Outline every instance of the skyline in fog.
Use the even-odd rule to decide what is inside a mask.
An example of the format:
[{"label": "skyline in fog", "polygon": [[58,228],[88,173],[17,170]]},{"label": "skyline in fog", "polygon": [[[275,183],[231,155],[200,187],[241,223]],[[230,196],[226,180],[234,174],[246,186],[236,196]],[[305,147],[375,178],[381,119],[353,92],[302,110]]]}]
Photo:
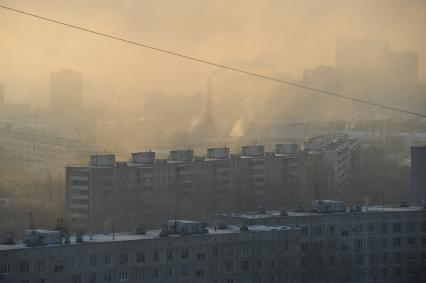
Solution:
[{"label": "skyline in fog", "polygon": [[[235,2],[208,1],[202,4],[195,1],[180,2],[176,1],[131,1],[126,4],[109,1],[74,1],[70,3],[63,1],[40,1],[36,4],[29,1],[4,1],[2,4],[107,33],[251,71],[286,79],[301,79],[303,70],[322,65],[334,65],[335,44],[338,39],[360,39],[374,37],[384,38],[389,41],[392,51],[414,50],[419,56],[419,82],[426,82],[426,39],[421,35],[426,34],[426,6],[420,1],[355,1],[304,1],[300,3],[295,1]],[[74,69],[85,73],[85,99],[87,104],[119,96],[134,95],[143,91],[155,90],[170,95],[178,93],[186,95],[205,92],[207,79],[210,74],[217,72],[216,68],[127,45],[22,16],[2,10],[0,19],[2,44],[6,51],[0,54],[4,66],[0,71],[0,82],[6,86],[6,94],[10,102],[28,102],[46,108],[49,95],[49,73],[62,68]],[[264,94],[275,88],[276,84],[239,75],[230,75],[229,71],[219,73],[213,78],[221,87],[213,94],[222,95],[246,92],[255,96]],[[234,80],[238,80],[239,85],[231,85]]]}]

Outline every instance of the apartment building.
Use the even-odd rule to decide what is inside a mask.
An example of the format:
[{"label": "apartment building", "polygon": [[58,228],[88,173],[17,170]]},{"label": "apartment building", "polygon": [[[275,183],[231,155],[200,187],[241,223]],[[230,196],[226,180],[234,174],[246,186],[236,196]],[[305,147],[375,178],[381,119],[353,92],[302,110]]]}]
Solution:
[{"label": "apartment building", "polygon": [[302,229],[301,251],[302,281],[307,282],[425,282],[426,278],[426,207],[410,206],[402,199],[400,205],[354,206],[347,208],[344,202],[324,200],[312,201],[312,208],[304,210],[300,207],[294,210],[267,211],[263,209],[258,211],[242,213],[217,214],[217,222],[222,223],[245,225],[294,225]]},{"label": "apartment building", "polygon": [[296,151],[286,151],[280,148],[275,152],[265,152],[263,146],[244,146],[241,154],[230,154],[229,148],[209,148],[205,157],[194,157],[192,150],[175,150],[170,152],[170,156],[167,160],[155,159],[155,152],[145,152],[133,153],[130,162],[115,161],[115,154],[103,154],[93,155],[88,165],[66,166],[66,216],[69,227],[72,231],[101,232],[111,230],[112,222],[121,224],[116,228],[125,232],[139,222],[153,218],[154,222],[165,221],[161,217],[167,216],[188,217],[196,215],[203,219],[218,211],[226,212],[238,209],[253,209],[261,205],[276,207],[292,201],[301,203],[312,197],[312,191],[323,183],[321,171],[322,152],[309,153]]},{"label": "apartment building", "polygon": [[299,242],[302,231],[298,228],[283,225],[277,226],[257,225],[240,227],[234,226],[208,227],[203,223],[192,221],[171,220],[160,230],[146,231],[140,226],[136,233],[106,234],[87,236],[67,237],[63,238],[58,231],[27,231],[24,243],[14,243],[10,241],[6,244],[0,246],[0,283],[34,282],[39,283],[63,282],[77,283],[86,282],[90,283],[107,282],[216,283],[263,283],[300,282],[299,257]]},{"label": "apartment building", "polygon": [[304,142],[304,150],[308,152],[324,152],[324,167],[325,165],[327,183],[325,192],[329,193],[329,196],[335,193],[343,192],[348,189],[351,178],[356,177],[360,163],[360,155],[361,149],[359,140],[349,138],[347,134],[339,133],[334,133],[332,134],[316,136]]},{"label": "apartment building", "polygon": [[0,165],[3,169],[15,170],[26,173],[31,176],[40,177],[53,177],[64,176],[65,172],[65,166],[70,163],[76,163],[81,162],[82,158],[87,155],[89,151],[86,147],[82,145],[78,139],[61,136],[55,136],[38,133],[37,129],[8,129],[8,127],[0,129],[0,158],[4,161]]}]

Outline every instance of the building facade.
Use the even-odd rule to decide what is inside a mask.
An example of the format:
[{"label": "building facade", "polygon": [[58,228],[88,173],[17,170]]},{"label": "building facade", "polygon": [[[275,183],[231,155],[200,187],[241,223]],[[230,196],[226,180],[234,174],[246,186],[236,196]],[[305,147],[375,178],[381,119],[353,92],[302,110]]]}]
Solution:
[{"label": "building facade", "polygon": [[411,149],[411,187],[412,191],[415,201],[419,202],[426,201],[426,146],[412,146]]},{"label": "building facade", "polygon": [[424,282],[426,278],[426,207],[408,206],[404,200],[399,206],[370,206],[366,207],[356,206],[347,209],[343,202],[329,201],[314,201],[312,207],[306,210],[299,208],[295,210],[263,211],[244,213],[217,214],[217,222],[250,225],[294,225],[302,229],[301,251],[302,281],[307,282]]},{"label": "building facade", "polygon": [[160,231],[140,231],[136,234],[96,235],[80,237],[78,243],[73,236],[68,244],[62,240],[39,247],[36,243],[16,243],[8,245],[0,245],[0,283],[9,283],[33,282],[40,283],[60,282],[81,283],[115,282],[210,283],[263,283],[300,282],[300,275],[298,263],[300,232],[298,228],[283,226],[247,226],[243,229],[233,226],[218,228],[205,228],[198,230],[200,223],[188,221],[173,221]]},{"label": "building facade", "polygon": [[153,152],[133,153],[130,162],[117,162],[113,154],[94,155],[88,165],[66,166],[66,216],[70,230],[94,231],[101,232],[111,226],[113,221],[120,223],[119,229],[125,231],[134,226],[140,218],[154,219],[156,223],[165,219],[159,218],[162,213],[171,216],[188,217],[196,215],[203,219],[210,217],[212,213],[219,211],[231,211],[237,209],[253,209],[261,205],[276,207],[292,202],[302,203],[312,198],[312,191],[324,184],[322,171],[323,152],[264,152],[262,148],[245,147],[243,154],[230,154],[227,148],[209,149],[206,157],[193,157],[192,150],[183,150],[171,151],[169,160],[157,160]]}]

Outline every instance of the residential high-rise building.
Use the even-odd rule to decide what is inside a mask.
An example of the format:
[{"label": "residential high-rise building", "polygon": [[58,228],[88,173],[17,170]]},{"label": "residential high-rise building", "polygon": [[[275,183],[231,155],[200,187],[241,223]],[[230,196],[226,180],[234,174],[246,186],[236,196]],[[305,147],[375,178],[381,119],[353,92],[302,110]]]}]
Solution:
[{"label": "residential high-rise building", "polygon": [[[241,154],[230,154],[229,148],[209,148],[205,157],[193,156],[193,150],[171,150],[168,160],[155,159],[155,152],[140,152],[132,154],[130,162],[116,162],[114,154],[99,154],[92,156],[89,164],[66,166],[66,217],[72,231],[78,230],[100,232],[111,226],[114,218],[117,224],[117,229],[126,231],[143,218],[153,219],[160,221],[164,215],[182,217],[187,217],[195,215],[205,218],[210,217],[212,213],[219,211],[225,212],[237,209],[253,209],[259,206],[276,207],[297,203],[302,204],[309,202],[317,191],[326,192],[328,181],[327,170],[329,161],[325,159],[325,150],[301,151],[297,145],[278,145],[275,151],[265,152],[264,146],[243,146]],[[352,168],[348,166],[344,171],[347,175]],[[339,170],[345,165],[340,163]],[[349,162],[345,156],[345,162]]]},{"label": "residential high-rise building", "polygon": [[238,213],[217,214],[217,223],[239,225],[293,225],[302,229],[302,239],[300,243],[302,278],[302,282],[381,282],[385,283],[394,282],[424,282],[426,278],[426,207],[409,205],[403,198],[399,205],[390,205],[364,206],[354,205],[347,208],[344,202],[327,200],[315,200],[309,208],[284,209],[273,211],[268,211],[261,209],[257,211]]},{"label": "residential high-rise building", "polygon": [[50,91],[50,105],[52,112],[58,115],[70,115],[81,112],[83,108],[83,74],[80,72],[75,72],[77,71],[63,69],[57,72],[51,72]]},{"label": "residential high-rise building", "polygon": [[421,203],[422,201],[426,201],[426,146],[412,146],[411,149],[411,187],[415,202]]},{"label": "residential high-rise building", "polygon": [[135,233],[101,234],[88,236],[62,237],[58,231],[31,230],[26,232],[25,242],[12,243],[9,239],[9,244],[0,244],[0,282],[84,282],[93,283],[100,282],[201,283],[230,283],[245,282],[260,283],[264,282],[277,283],[300,283],[299,256],[299,244],[301,229],[287,226],[244,226],[208,227],[203,223],[191,221],[171,220],[158,231],[145,231],[140,225]]}]

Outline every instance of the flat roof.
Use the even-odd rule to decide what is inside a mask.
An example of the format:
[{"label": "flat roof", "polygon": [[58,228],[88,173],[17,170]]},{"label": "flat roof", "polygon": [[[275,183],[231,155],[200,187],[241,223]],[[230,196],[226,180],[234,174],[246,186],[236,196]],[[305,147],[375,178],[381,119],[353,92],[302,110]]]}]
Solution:
[{"label": "flat roof", "polygon": [[426,211],[423,207],[410,205],[406,207],[403,207],[395,205],[376,205],[372,206],[363,206],[360,212],[339,211],[326,213],[309,210],[299,211],[291,210],[287,210],[287,215],[281,215],[279,210],[271,210],[267,211],[263,214],[256,211],[251,212],[231,213],[219,213],[215,214],[215,216],[249,220],[260,219],[267,219],[280,217],[284,218],[285,217],[312,216],[319,215],[334,215],[338,214],[361,213],[389,212],[401,212],[420,211],[424,210]]},{"label": "flat roof", "polygon": [[161,238],[168,239],[172,238],[195,237],[200,236],[219,235],[232,234],[256,232],[281,231],[287,231],[301,229],[294,226],[288,225],[248,225],[248,231],[240,231],[240,227],[235,225],[229,225],[224,229],[215,229],[212,227],[207,227],[208,233],[202,234],[179,235],[181,234],[170,235],[166,237],[160,237],[160,230],[147,230],[145,235],[141,235],[133,233],[116,233],[113,240],[112,234],[103,234],[87,235],[83,235],[83,243],[76,243],[76,236],[71,236],[70,238],[71,244],[53,244],[29,247],[21,241],[11,245],[0,244],[0,251],[7,251],[21,249],[37,248],[56,247],[62,247],[92,243],[107,243],[131,241],[160,239]]}]

